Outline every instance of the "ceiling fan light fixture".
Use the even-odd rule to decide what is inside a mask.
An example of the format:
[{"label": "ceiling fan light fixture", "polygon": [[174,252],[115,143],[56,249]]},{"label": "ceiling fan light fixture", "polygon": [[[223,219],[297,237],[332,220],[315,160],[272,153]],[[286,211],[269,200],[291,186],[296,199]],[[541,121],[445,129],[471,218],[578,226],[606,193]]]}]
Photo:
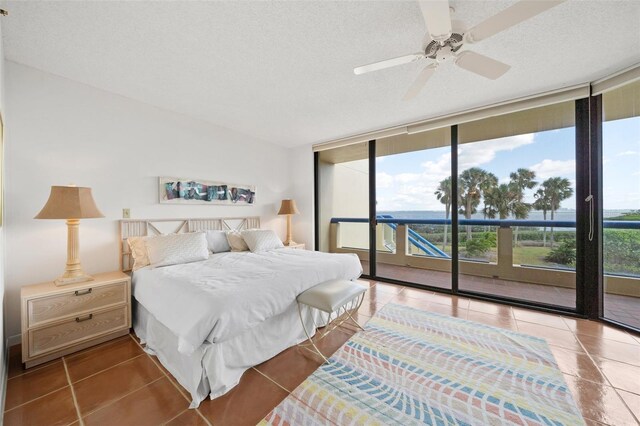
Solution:
[{"label": "ceiling fan light fixture", "polygon": [[505,74],[512,67],[495,59],[470,51],[459,51],[465,43],[472,43],[485,39],[510,28],[566,1],[567,0],[520,0],[497,14],[490,17],[469,30],[459,21],[452,21],[451,16],[456,10],[449,5],[448,0],[418,0],[419,4],[430,39],[426,44],[424,52],[391,59],[355,68],[353,73],[357,74],[393,67],[426,58],[432,61],[419,74],[408,90],[403,99],[408,100],[417,96],[434,72],[438,64],[455,58],[455,64],[459,67],[489,79],[495,80]]}]

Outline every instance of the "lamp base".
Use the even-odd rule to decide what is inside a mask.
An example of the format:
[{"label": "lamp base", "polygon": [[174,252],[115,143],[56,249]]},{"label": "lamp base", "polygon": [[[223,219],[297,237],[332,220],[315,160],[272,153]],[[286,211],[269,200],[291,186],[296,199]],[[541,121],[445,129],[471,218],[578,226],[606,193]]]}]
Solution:
[{"label": "lamp base", "polygon": [[283,242],[284,246],[286,247],[298,245],[298,243],[290,239]]},{"label": "lamp base", "polygon": [[76,276],[65,276],[66,274],[53,281],[56,286],[63,286],[67,285],[80,283],[95,280],[92,276],[84,274]]}]

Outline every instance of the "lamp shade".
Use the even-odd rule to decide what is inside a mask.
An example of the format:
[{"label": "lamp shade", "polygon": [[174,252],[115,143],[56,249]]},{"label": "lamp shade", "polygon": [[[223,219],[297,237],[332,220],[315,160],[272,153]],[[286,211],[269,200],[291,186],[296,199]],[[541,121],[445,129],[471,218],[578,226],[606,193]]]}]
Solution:
[{"label": "lamp shade", "polygon": [[35,218],[38,219],[71,219],[100,218],[105,217],[98,209],[92,196],[91,188],[71,186],[52,186],[49,198],[45,205]]},{"label": "lamp shade", "polygon": [[296,214],[300,213],[296,205],[295,200],[287,199],[283,200],[282,201],[282,202],[278,215],[283,215]]}]

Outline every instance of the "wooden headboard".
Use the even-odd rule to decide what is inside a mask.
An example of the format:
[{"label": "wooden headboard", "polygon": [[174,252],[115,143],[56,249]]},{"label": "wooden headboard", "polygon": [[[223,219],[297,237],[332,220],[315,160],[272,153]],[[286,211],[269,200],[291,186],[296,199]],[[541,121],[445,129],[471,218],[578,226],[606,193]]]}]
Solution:
[{"label": "wooden headboard", "polygon": [[133,260],[130,254],[130,249],[126,238],[133,237],[155,235],[159,235],[169,233],[184,233],[208,230],[239,230],[260,228],[260,217],[241,217],[239,218],[210,218],[188,219],[128,219],[120,220],[120,252],[121,270],[124,272],[130,272],[133,265]]}]

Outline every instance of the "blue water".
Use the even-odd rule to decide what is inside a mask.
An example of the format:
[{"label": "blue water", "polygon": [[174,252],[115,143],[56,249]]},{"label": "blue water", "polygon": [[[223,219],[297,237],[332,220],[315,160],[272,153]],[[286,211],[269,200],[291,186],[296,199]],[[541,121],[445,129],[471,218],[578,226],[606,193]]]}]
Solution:
[{"label": "blue water", "polygon": [[[394,218],[409,219],[445,219],[445,211],[378,211],[378,214],[387,214],[393,216]],[[554,213],[554,220],[561,221],[575,221],[576,217],[576,211],[574,210],[562,209]],[[604,218],[618,216],[629,210],[605,210],[603,213]],[[531,211],[527,220],[542,220],[544,219],[542,211]],[[484,219],[482,213],[477,213],[472,215],[472,219]],[[550,213],[547,213],[547,220],[551,219]]]}]

